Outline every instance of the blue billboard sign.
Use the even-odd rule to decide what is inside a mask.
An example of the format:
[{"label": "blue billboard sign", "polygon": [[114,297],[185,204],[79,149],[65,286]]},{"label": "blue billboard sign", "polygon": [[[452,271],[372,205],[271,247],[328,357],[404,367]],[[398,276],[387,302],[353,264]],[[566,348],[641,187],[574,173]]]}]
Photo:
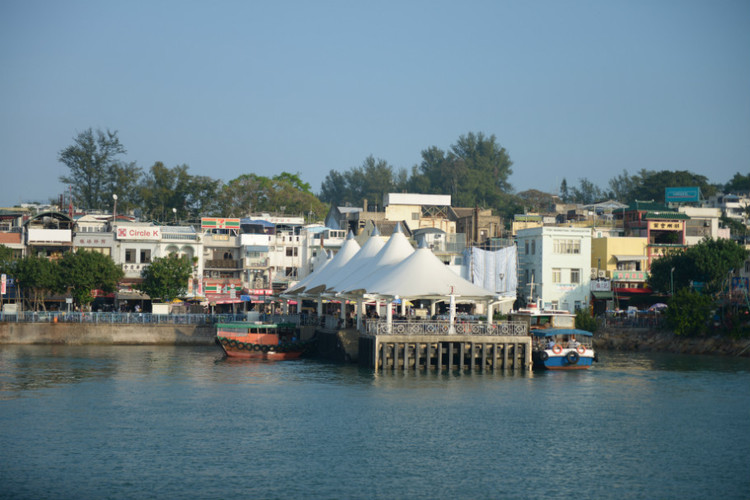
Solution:
[{"label": "blue billboard sign", "polygon": [[697,187],[677,187],[673,188],[665,188],[665,203],[674,203],[697,202],[700,200],[700,189]]}]

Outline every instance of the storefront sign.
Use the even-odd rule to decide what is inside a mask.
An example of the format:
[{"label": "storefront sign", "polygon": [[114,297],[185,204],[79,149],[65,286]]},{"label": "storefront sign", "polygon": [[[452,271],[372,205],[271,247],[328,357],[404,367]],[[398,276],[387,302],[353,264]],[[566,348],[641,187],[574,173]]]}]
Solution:
[{"label": "storefront sign", "polygon": [[156,227],[125,227],[119,226],[115,228],[117,240],[124,240],[128,239],[135,240],[160,240],[161,238],[160,228]]},{"label": "storefront sign", "polygon": [[615,281],[641,282],[645,282],[648,278],[648,273],[644,271],[612,271],[612,280]]},{"label": "storefront sign", "polygon": [[7,292],[6,288],[7,284],[7,278],[6,274],[2,274],[1,276],[0,274],[0,295],[5,295]]},{"label": "storefront sign", "polygon": [[201,229],[240,229],[240,218],[201,218]]}]

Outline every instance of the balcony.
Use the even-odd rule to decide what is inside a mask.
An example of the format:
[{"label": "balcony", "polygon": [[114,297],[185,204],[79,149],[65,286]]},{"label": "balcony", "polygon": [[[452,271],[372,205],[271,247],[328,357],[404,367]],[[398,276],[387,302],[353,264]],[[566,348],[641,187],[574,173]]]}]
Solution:
[{"label": "balcony", "polygon": [[212,259],[204,261],[204,269],[208,270],[211,269],[242,269],[242,261],[238,260],[228,259]]},{"label": "balcony", "polygon": [[267,268],[269,265],[270,259],[266,257],[261,258],[245,258],[245,268]]}]

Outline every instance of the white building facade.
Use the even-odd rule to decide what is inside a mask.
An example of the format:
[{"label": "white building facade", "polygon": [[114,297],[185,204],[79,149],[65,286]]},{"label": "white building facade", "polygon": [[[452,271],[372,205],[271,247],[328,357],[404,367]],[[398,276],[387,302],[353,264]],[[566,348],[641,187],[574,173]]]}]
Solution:
[{"label": "white building facade", "polygon": [[543,307],[571,311],[588,306],[590,298],[591,254],[591,230],[586,228],[558,227],[545,226],[519,230],[517,235],[519,270],[518,284],[521,295],[530,299],[529,302],[542,302]]}]

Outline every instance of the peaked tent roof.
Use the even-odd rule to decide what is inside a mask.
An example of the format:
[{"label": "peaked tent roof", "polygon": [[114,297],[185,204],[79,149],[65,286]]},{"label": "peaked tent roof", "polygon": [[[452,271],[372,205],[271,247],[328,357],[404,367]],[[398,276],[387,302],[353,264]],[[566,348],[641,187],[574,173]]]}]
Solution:
[{"label": "peaked tent roof", "polygon": [[342,295],[361,295],[367,288],[368,284],[379,278],[381,274],[391,267],[395,266],[414,253],[414,249],[403,232],[399,223],[388,241],[378,253],[360,269],[348,277],[345,281],[336,284],[335,291]]},{"label": "peaked tent roof", "polygon": [[454,273],[424,245],[401,262],[382,273],[378,273],[379,277],[367,285],[365,292],[370,295],[385,297],[420,298],[443,298],[451,294],[467,299],[487,300],[498,296],[495,293],[477,286]]},{"label": "peaked tent roof", "polygon": [[324,250],[326,253],[326,258],[324,262],[316,269],[310,274],[304,278],[295,285],[283,293],[282,295],[291,294],[297,294],[305,290],[311,280],[316,279],[316,276],[320,275],[322,272],[334,258],[328,251]]},{"label": "peaked tent roof", "polygon": [[347,281],[350,276],[360,270],[363,266],[367,266],[380,251],[384,247],[385,243],[376,227],[369,238],[357,253],[341,268],[326,278],[326,291],[331,291],[337,289],[339,284]]},{"label": "peaked tent roof", "polygon": [[354,238],[353,233],[350,231],[345,242],[330,262],[324,268],[320,269],[320,273],[313,273],[309,282],[307,282],[304,290],[297,290],[297,286],[286,293],[295,293],[305,295],[312,295],[317,294],[323,291],[327,288],[326,283],[329,277],[345,265],[361,248]]}]

